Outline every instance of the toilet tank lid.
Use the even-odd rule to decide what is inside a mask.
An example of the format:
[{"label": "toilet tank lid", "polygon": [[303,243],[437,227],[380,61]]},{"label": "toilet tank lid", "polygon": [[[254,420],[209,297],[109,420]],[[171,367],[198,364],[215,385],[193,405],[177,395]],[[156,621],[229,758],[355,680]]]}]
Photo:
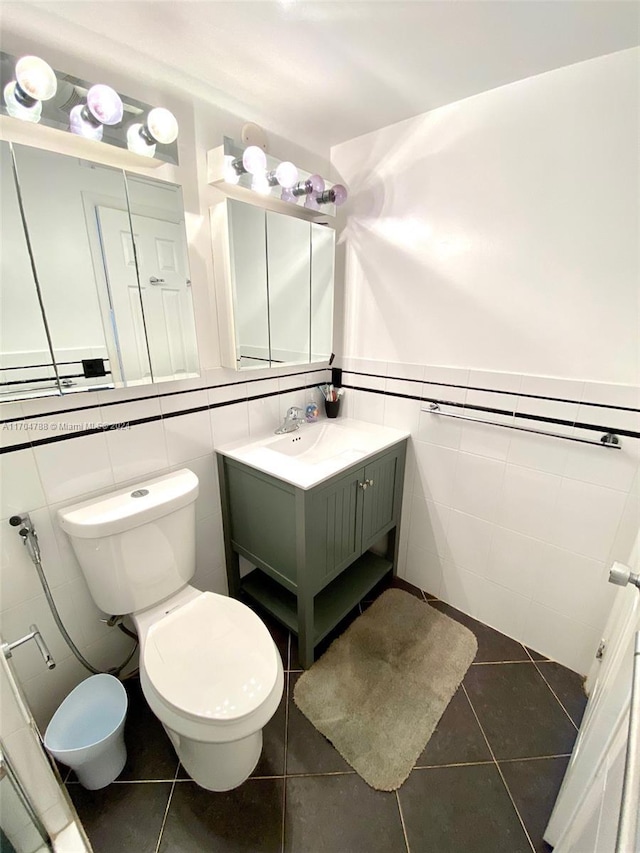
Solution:
[{"label": "toilet tank lid", "polygon": [[130,486],[59,510],[58,516],[61,527],[71,536],[86,539],[100,538],[120,533],[169,514],[195,501],[198,495],[199,480],[190,469],[182,469],[166,475]]}]

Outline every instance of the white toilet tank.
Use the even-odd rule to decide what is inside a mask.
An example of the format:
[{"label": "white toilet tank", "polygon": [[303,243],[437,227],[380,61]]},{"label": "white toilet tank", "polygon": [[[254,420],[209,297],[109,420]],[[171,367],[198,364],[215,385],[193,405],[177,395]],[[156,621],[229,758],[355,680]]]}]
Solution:
[{"label": "white toilet tank", "polygon": [[198,495],[198,478],[191,470],[184,469],[58,510],[59,523],[69,536],[94,601],[104,613],[121,615],[136,612],[160,602],[187,584],[195,570],[195,501]]}]

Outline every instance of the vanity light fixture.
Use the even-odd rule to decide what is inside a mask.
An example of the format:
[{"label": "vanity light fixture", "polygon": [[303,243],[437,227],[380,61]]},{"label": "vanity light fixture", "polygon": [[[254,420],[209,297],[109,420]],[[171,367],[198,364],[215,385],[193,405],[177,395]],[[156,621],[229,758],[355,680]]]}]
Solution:
[{"label": "vanity light fixture", "polygon": [[155,157],[157,143],[165,145],[171,144],[177,139],[179,128],[175,116],[166,108],[159,107],[150,110],[144,123],[133,123],[127,131],[127,145],[130,150],[148,157]]},{"label": "vanity light fixture", "polygon": [[56,74],[46,61],[36,56],[29,55],[21,58],[15,64],[15,80],[8,83],[4,88],[4,99],[8,114],[15,118],[36,123],[40,121],[42,110],[42,102],[51,99],[57,91],[57,83]]},{"label": "vanity light fixture", "polygon": [[103,139],[104,125],[116,125],[122,120],[124,108],[122,100],[116,91],[107,85],[99,84],[93,86],[87,91],[86,104],[79,104],[72,108],[69,115],[69,128],[72,133],[99,141]]},{"label": "vanity light fixture", "polygon": [[304,171],[288,160],[281,161],[266,153],[266,137],[260,128],[251,125],[251,132],[245,132],[243,127],[242,144],[224,136],[222,145],[207,152],[208,181],[227,195],[270,210],[313,221],[325,216],[335,216],[335,206],[342,205],[348,196],[345,186],[327,184],[321,175]]},{"label": "vanity light fixture", "polygon": [[[30,144],[66,153],[76,152],[80,157],[93,159],[109,165],[158,167],[165,163],[178,165],[178,122],[169,110],[142,102],[114,90],[111,86],[81,79],[53,67],[38,56],[16,56],[0,50],[0,127],[3,139]],[[92,144],[97,141],[103,143],[99,148]]]}]

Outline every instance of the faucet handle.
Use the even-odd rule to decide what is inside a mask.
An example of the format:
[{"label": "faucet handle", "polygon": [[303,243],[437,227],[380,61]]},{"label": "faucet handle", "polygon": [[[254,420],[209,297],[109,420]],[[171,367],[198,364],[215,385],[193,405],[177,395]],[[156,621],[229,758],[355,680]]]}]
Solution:
[{"label": "faucet handle", "polygon": [[304,414],[304,410],[302,408],[295,406],[291,406],[287,412],[287,418],[292,419],[298,418]]}]

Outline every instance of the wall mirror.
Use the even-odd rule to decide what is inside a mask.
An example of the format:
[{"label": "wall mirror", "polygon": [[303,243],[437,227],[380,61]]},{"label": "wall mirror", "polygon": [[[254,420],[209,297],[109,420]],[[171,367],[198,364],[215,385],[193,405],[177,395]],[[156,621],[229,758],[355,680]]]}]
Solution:
[{"label": "wall mirror", "polygon": [[[226,336],[228,342],[225,366],[242,369],[289,364],[305,364],[328,359],[331,353],[333,314],[335,233],[331,227],[294,216],[273,212],[235,199],[227,199],[213,212],[214,243],[226,261],[225,278],[226,304],[221,312],[231,327]],[[225,335],[221,334],[224,361]]]},{"label": "wall mirror", "polygon": [[2,214],[0,238],[3,246],[0,285],[0,399],[11,400],[92,389],[122,387],[196,376],[199,371],[181,187],[80,159],[13,143],[1,142]]}]

